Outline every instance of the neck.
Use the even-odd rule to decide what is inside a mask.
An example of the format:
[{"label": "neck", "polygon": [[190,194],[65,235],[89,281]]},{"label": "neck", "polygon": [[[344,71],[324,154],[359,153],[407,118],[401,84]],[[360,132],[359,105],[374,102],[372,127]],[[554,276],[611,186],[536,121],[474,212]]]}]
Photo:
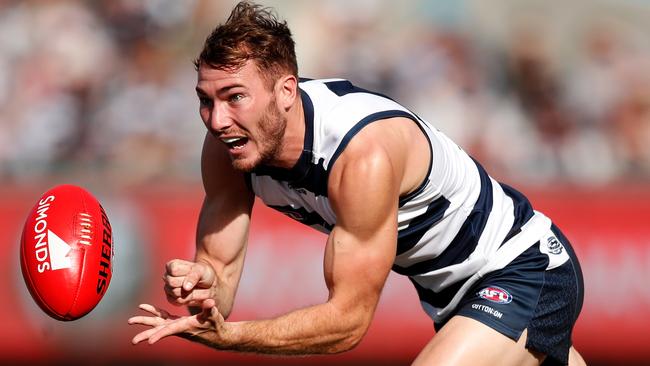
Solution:
[{"label": "neck", "polygon": [[277,158],[271,165],[282,168],[289,169],[295,166],[302,153],[304,148],[305,132],[305,120],[302,99],[298,90],[296,101],[286,113],[286,128],[281,147]]}]

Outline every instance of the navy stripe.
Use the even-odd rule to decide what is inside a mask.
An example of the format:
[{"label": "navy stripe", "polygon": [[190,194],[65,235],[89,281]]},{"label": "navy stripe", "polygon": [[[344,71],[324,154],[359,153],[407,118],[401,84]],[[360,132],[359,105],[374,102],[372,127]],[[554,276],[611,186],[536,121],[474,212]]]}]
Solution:
[{"label": "navy stripe", "polygon": [[328,175],[340,155],[347,146],[353,137],[366,126],[370,123],[385,119],[399,117],[405,117],[415,121],[414,116],[407,112],[400,110],[388,110],[386,111],[376,112],[365,117],[350,129],[343,138],[330,160],[328,168],[329,168]]},{"label": "navy stripe", "polygon": [[296,164],[291,169],[287,169],[270,166],[261,166],[255,169],[254,173],[258,176],[269,176],[274,179],[280,181],[298,181],[305,178],[314,164],[312,162],[313,138],[314,140],[313,126],[314,112],[313,103],[306,92],[300,89],[300,95],[303,106],[305,124],[305,128],[303,150]]},{"label": "navy stripe", "polygon": [[277,181],[287,181],[290,188],[303,188],[308,190],[319,196],[327,196],[327,173],[324,166],[324,159],[321,158],[317,163],[312,163],[313,153],[312,154],[314,137],[313,126],[314,112],[313,103],[306,92],[300,89],[300,93],[303,106],[305,121],[305,133],[303,150],[295,166],[291,169],[284,169],[276,167],[266,166],[262,166],[256,169],[254,173],[258,176],[268,176]]},{"label": "navy stripe", "polygon": [[[338,81],[332,81],[324,83],[330,91],[341,97],[351,93],[365,93],[379,96],[394,102],[393,99],[383,94],[358,87],[347,80],[340,80]],[[408,200],[414,197],[424,189],[428,181],[426,178],[425,178],[420,186],[415,191],[400,199],[399,207],[403,206]],[[414,121],[426,137],[429,144],[430,152],[430,156],[433,156],[432,146],[428,135],[421,124],[418,120],[422,121],[418,116],[413,113],[412,115],[407,115],[406,117]],[[430,177],[431,166],[431,162],[429,165],[429,169],[425,177]],[[333,166],[333,160],[329,166]]]},{"label": "navy stripe", "polygon": [[431,161],[429,165],[429,170],[426,176],[424,177],[426,177],[421,184],[417,189],[399,198],[399,207],[401,208],[413,198],[417,196],[424,191],[424,190],[429,182],[428,176],[429,177],[430,176],[430,172],[432,164],[431,165]]},{"label": "navy stripe", "polygon": [[[476,166],[480,177],[480,191],[479,196],[471,212],[461,227],[458,233],[444,251],[437,257],[419,262],[407,267],[401,267],[393,264],[393,271],[402,275],[413,276],[463,262],[475,249],[485,226],[493,205],[493,191],[491,182],[489,176],[479,163],[475,161]],[[424,232],[429,228],[423,228]]]},{"label": "navy stripe", "polygon": [[431,289],[426,288],[417,283],[416,281],[411,278],[409,278],[413,284],[416,289],[418,296],[420,300],[429,304],[437,308],[444,308],[450,303],[452,299],[460,289],[467,279],[458,282],[453,284],[439,292],[436,292]]},{"label": "navy stripe", "polygon": [[328,89],[340,97],[352,93],[365,93],[374,95],[382,97],[390,100],[394,100],[393,99],[385,95],[358,87],[354,85],[348,80],[341,80],[337,81],[324,82]]},{"label": "navy stripe", "polygon": [[317,164],[310,163],[305,175],[303,178],[292,181],[288,183],[289,187],[293,189],[300,188],[306,189],[314,193],[315,195],[327,197],[327,193],[328,186],[327,181],[328,173],[324,166],[324,158],[321,158]]},{"label": "navy stripe", "polygon": [[510,230],[501,244],[506,242],[521,231],[521,227],[533,217],[534,213],[532,206],[527,198],[521,193],[515,189],[503,183],[499,183],[501,186],[505,194],[512,199],[514,207],[513,211],[514,217],[514,221]]},{"label": "navy stripe", "polygon": [[[418,121],[410,118],[416,122],[416,124],[424,135],[427,141],[429,148],[429,163],[427,172],[423,181],[419,187],[414,191],[400,198],[399,203],[400,208],[404,205],[410,200],[420,194],[426,187],[429,182],[429,178],[431,173],[432,168],[433,156],[433,149],[431,141],[429,136],[423,126],[425,124],[422,120]],[[416,116],[416,118],[420,118]]]},{"label": "navy stripe", "polygon": [[[351,93],[365,93],[375,95],[393,101],[393,99],[383,94],[358,87],[347,80],[339,80],[324,83],[330,91],[341,97]],[[428,181],[429,180],[425,178],[420,186],[413,192],[401,198],[399,202],[399,207],[402,207],[407,201],[416,196],[424,189]],[[421,124],[418,120],[420,118],[413,114],[405,114],[404,116],[414,121],[423,133],[429,143],[430,155],[431,157],[433,155],[431,143],[428,135]],[[330,162],[329,167],[331,168],[333,164],[342,150],[347,144],[347,141],[337,151]],[[431,170],[431,163],[430,161],[428,173],[424,176],[429,178]],[[359,130],[363,127],[364,126],[360,126]],[[390,117],[382,117],[385,118],[392,118]],[[354,134],[358,132],[357,130]]]},{"label": "navy stripe", "polygon": [[430,228],[443,218],[444,213],[450,205],[450,201],[441,196],[432,202],[427,208],[425,213],[413,219],[409,224],[409,226],[399,231],[398,236],[397,251],[396,255],[399,255],[414,247],[428,230]]},{"label": "navy stripe", "polygon": [[576,302],[576,308],[574,320],[575,318],[576,320],[583,306],[584,296],[584,281],[582,269],[575,252],[571,244],[568,239],[558,227],[554,223],[551,228],[551,230],[560,241],[563,245],[568,254],[573,267],[573,270],[576,277],[577,287],[578,296]]}]

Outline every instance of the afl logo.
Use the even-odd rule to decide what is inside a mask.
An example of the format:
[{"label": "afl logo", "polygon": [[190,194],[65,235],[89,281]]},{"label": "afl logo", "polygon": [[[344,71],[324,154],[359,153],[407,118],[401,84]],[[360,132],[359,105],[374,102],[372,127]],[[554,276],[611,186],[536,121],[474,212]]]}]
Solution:
[{"label": "afl logo", "polygon": [[547,241],[547,245],[549,252],[555,255],[562,253],[563,248],[562,244],[558,241],[556,237],[552,236],[553,237],[549,237]]},{"label": "afl logo", "polygon": [[506,304],[512,302],[512,296],[505,290],[499,287],[494,286],[490,286],[483,289],[477,293],[478,296],[489,301],[501,304]]}]

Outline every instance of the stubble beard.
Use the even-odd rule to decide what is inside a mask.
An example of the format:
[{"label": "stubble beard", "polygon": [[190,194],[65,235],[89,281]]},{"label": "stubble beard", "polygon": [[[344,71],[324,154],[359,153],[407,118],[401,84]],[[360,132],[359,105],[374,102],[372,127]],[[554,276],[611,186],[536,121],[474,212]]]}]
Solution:
[{"label": "stubble beard", "polygon": [[250,173],[260,166],[269,165],[276,159],[280,152],[287,125],[287,119],[281,115],[277,109],[277,105],[273,99],[267,107],[263,117],[259,120],[259,133],[254,140],[257,145],[258,151],[258,155],[251,161],[247,159],[236,159],[232,161],[234,169],[244,172]]}]

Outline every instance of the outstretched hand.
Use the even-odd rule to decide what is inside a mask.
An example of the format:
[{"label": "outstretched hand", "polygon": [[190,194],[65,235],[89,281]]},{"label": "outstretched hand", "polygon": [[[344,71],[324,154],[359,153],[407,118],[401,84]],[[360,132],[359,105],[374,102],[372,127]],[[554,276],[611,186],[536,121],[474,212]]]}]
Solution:
[{"label": "outstretched hand", "polygon": [[163,309],[147,304],[142,304],[138,307],[152,315],[139,316],[135,316],[128,319],[128,323],[132,325],[137,324],[152,327],[137,334],[132,340],[132,344],[137,344],[145,340],[152,344],[165,337],[173,335],[203,343],[218,343],[219,335],[219,331],[222,327],[224,323],[224,318],[219,312],[213,299],[203,300],[201,307],[201,312],[190,316],[180,316],[174,315]]}]

